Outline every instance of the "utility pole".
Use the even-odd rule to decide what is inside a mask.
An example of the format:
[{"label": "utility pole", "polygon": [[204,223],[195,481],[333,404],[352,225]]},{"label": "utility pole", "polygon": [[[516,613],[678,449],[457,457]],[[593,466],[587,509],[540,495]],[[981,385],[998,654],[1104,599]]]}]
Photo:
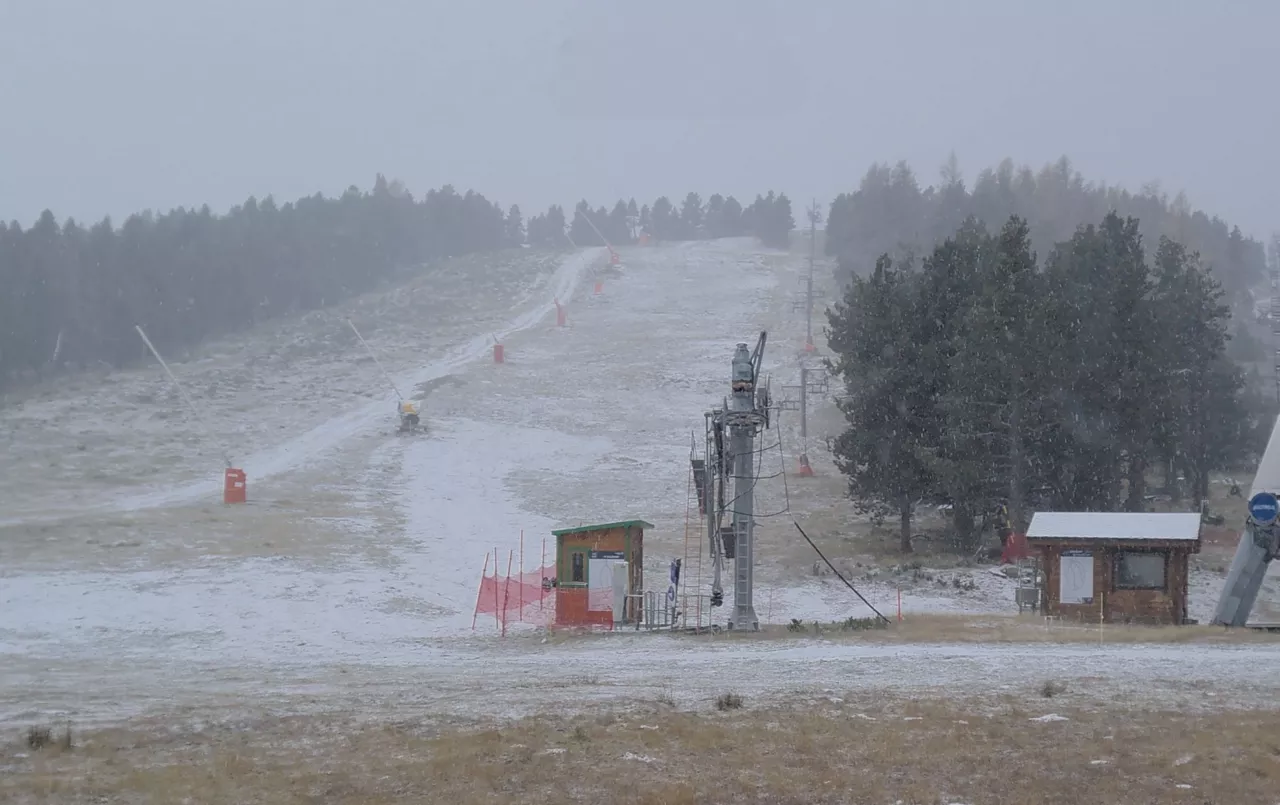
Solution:
[{"label": "utility pole", "polygon": [[814,352],[815,348],[812,335],[813,289],[816,255],[816,225],[821,216],[816,200],[813,199],[807,213],[810,224],[810,249],[806,287],[806,328],[805,355],[801,359],[799,392],[802,448],[799,458],[799,476],[810,477],[813,473],[807,453],[807,393],[809,368],[807,365],[808,355]]},{"label": "utility pole", "polygon": [[814,475],[807,453],[808,444],[807,437],[807,399],[810,368],[802,363],[800,368],[799,401],[801,448],[801,452],[798,458],[799,467],[798,474],[802,477],[810,477]]},{"label": "utility pole", "polygon": [[800,396],[801,430],[802,443],[804,446],[804,452],[807,453],[807,395],[808,373],[809,370],[807,366],[801,366],[800,371]]},{"label": "utility pole", "polygon": [[816,199],[813,199],[807,214],[810,222],[810,238],[811,244],[808,266],[808,273],[806,285],[806,333],[805,352],[814,352],[814,346],[812,334],[813,286],[816,255],[816,224],[820,217],[820,213],[818,209]]}]

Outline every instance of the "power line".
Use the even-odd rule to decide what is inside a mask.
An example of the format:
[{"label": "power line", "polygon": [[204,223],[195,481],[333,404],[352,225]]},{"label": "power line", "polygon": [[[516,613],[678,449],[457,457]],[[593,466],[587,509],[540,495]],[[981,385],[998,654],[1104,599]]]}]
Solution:
[{"label": "power line", "polygon": [[[887,624],[890,623],[889,619],[877,610],[840,572],[809,537],[793,516],[792,521],[796,528],[824,562],[832,571],[876,616]],[[789,485],[786,481],[786,477],[784,472],[784,493],[786,501],[786,510],[790,510],[789,493]],[[779,422],[779,434],[778,447],[785,469],[785,458],[781,445],[781,426]]]},{"label": "power line", "polygon": [[887,624],[891,621],[881,613],[851,584],[827,558],[813,541],[808,536],[797,522],[793,518],[793,524],[805,539],[820,557],[840,580],[861,599],[864,604],[870,608],[873,613]]}]

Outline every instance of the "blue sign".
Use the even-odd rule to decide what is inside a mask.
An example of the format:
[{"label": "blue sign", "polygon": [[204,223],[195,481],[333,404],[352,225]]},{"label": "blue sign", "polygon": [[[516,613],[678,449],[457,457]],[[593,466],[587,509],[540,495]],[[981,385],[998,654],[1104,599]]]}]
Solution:
[{"label": "blue sign", "polygon": [[678,558],[672,560],[670,566],[669,578],[670,582],[666,595],[666,601],[668,608],[674,608],[676,599],[682,560]]},{"label": "blue sign", "polygon": [[1254,522],[1263,525],[1269,525],[1275,522],[1280,516],[1280,502],[1275,495],[1269,492],[1259,492],[1250,499],[1248,505],[1249,513]]}]

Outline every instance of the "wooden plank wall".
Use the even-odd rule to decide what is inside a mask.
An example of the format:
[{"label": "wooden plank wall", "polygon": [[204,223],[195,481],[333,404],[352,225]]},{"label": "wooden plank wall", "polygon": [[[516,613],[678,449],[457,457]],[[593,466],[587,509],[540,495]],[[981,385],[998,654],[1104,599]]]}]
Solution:
[{"label": "wooden plank wall", "polygon": [[1107,545],[1079,546],[1093,551],[1094,573],[1094,596],[1091,604],[1060,604],[1059,562],[1064,546],[1047,545],[1040,548],[1044,558],[1046,613],[1059,616],[1064,620],[1098,624],[1101,607],[1105,607],[1103,621],[1109,623],[1183,623],[1187,608],[1189,561],[1189,550],[1185,548],[1168,548],[1166,587],[1162,590],[1113,590],[1114,557],[1122,548]]}]

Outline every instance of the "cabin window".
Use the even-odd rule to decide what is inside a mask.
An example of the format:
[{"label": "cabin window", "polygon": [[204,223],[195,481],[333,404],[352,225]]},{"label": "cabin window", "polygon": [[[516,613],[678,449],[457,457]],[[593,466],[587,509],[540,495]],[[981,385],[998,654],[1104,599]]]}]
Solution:
[{"label": "cabin window", "polygon": [[1166,586],[1167,553],[1162,552],[1122,552],[1117,555],[1115,566],[1115,588],[1119,590],[1163,590]]},{"label": "cabin window", "polygon": [[585,583],[585,554],[581,552],[573,552],[571,555],[571,575],[570,579],[571,583]]}]

